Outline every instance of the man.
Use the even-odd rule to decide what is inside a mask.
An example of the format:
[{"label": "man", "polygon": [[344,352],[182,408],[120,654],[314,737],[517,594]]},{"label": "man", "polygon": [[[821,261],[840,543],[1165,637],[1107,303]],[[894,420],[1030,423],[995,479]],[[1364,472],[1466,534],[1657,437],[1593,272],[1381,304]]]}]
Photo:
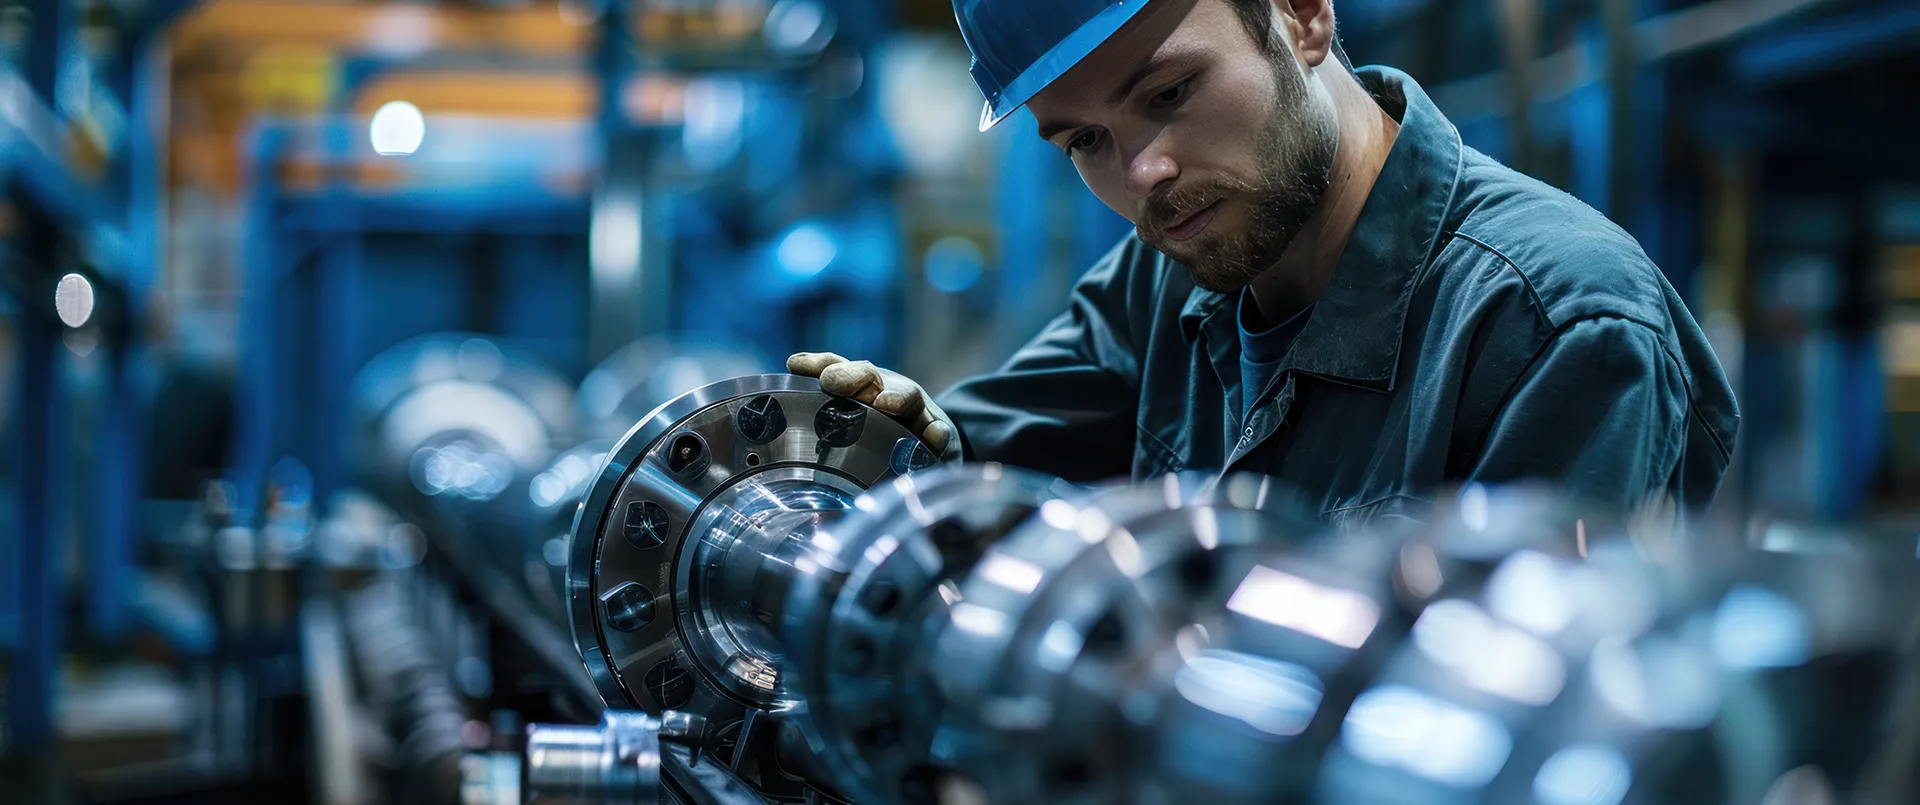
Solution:
[{"label": "man", "polygon": [[1387,68],[1349,69],[1335,39],[1331,0],[955,0],[987,104],[983,129],[1026,103],[1045,138],[1064,152],[1100,199],[1137,228],[1077,284],[1066,311],[996,372],[962,382],[935,404],[907,377],[831,354],[795,354],[788,368],[908,422],[936,449],[1048,471],[1075,481],[1196,469],[1266,472],[1295,485],[1326,519],[1342,523],[1417,512],[1437,494],[1457,484],[1551,478],[1590,506],[1625,514],[1654,501],[1697,509],[1709,503],[1728,462],[1739,415],[1719,365],[1681,300],[1632,238],[1580,202],[1461,145],[1456,131],[1409,76]]}]

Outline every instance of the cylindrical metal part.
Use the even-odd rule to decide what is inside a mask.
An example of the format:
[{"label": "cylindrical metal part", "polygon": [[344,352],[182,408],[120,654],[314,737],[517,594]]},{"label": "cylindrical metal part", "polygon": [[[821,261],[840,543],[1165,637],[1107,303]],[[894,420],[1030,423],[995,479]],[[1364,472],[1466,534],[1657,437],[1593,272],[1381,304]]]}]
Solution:
[{"label": "cylindrical metal part", "polygon": [[922,784],[932,754],[942,701],[932,680],[928,623],[944,623],[956,583],[995,542],[1045,504],[1079,492],[1055,478],[988,463],[934,468],[899,479],[858,499],[854,513],[813,539],[787,606],[784,640],[792,688],[803,701],[802,735],[827,768],[834,786],[858,803],[885,803]]},{"label": "cylindrical metal part", "polygon": [[904,425],[858,402],[825,394],[813,378],[771,375],[735,379],[697,389],[657,408],[612,450],[589,490],[573,529],[567,587],[576,644],[598,689],[611,707],[684,711],[702,717],[713,726],[685,737],[770,799],[798,799],[809,795],[803,764],[781,756],[772,738],[795,713],[779,631],[792,598],[790,591],[817,538],[826,540],[865,489],[934,464],[933,454]]},{"label": "cylindrical metal part", "polygon": [[[928,661],[946,707],[939,714],[945,762],[925,771],[916,792],[937,789],[953,773],[979,788],[994,802],[1140,802],[1152,778],[1153,699],[1133,692],[1156,691],[1176,660],[1207,647],[1206,630],[1227,602],[1216,582],[1245,573],[1259,555],[1305,540],[1325,530],[1296,515],[1291,495],[1262,477],[1179,475],[1041,505],[1039,512],[988,551],[960,585],[943,621],[929,624],[935,648]],[[1200,801],[1178,795],[1166,801]]]},{"label": "cylindrical metal part", "polygon": [[600,724],[593,726],[536,724],[528,727],[523,788],[528,805],[651,805],[659,801],[660,750],[659,746],[661,722],[645,713],[611,710],[604,713]]},{"label": "cylindrical metal part", "polygon": [[865,488],[928,465],[931,454],[903,425],[855,401],[825,395],[814,379],[785,375],[743,377],[703,387],[659,407],[616,446],[593,484],[574,527],[568,576],[569,605],[577,645],[597,686],[610,705],[648,710],[691,709],[715,719],[717,706],[771,708],[781,699],[780,647],[770,625],[781,622],[795,565],[815,532],[844,513]]},{"label": "cylindrical metal part", "polygon": [[695,647],[697,657],[703,646],[713,648],[708,660],[740,672],[768,689],[776,683],[783,653],[776,634],[796,572],[795,561],[805,555],[816,530],[837,520],[852,507],[853,492],[826,485],[802,473],[776,469],[722,491],[710,501],[692,531],[706,536],[694,546],[690,622],[682,626],[701,636]]}]

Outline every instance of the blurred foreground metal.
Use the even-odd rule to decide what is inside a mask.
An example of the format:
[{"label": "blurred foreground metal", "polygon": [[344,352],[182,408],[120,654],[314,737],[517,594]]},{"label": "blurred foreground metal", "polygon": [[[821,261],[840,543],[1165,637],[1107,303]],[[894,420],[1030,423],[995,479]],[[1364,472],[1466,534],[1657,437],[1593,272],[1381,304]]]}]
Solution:
[{"label": "blurred foreground metal", "polygon": [[[1877,546],[1848,538],[1773,540],[1761,546],[1588,520],[1539,489],[1470,487],[1430,524],[1344,533],[1313,524],[1293,511],[1287,493],[1264,478],[1182,476],[1088,491],[999,465],[935,467],[894,424],[788,377],[768,376],[718,383],[660,408],[614,449],[574,528],[569,585],[575,640],[610,708],[641,708],[668,723],[663,766],[684,772],[663,801],[1058,802],[1538,803],[1544,805],[1915,801],[1915,562],[1909,546]],[[519,790],[564,754],[535,759],[531,727],[523,778],[468,775],[468,792]],[[596,791],[628,790],[618,771],[601,762]],[[608,742],[619,729],[604,724],[579,740]]]}]

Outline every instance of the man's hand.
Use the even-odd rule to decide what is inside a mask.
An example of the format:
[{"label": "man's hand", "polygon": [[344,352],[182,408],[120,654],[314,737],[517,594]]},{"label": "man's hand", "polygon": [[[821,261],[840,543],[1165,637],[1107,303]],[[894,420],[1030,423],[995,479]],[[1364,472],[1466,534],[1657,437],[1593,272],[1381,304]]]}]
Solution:
[{"label": "man's hand", "polygon": [[868,361],[850,361],[834,353],[798,353],[788,357],[787,370],[796,375],[818,378],[824,391],[832,395],[851,398],[880,410],[909,428],[937,455],[951,459],[959,453],[957,432],[951,420],[916,382],[898,373],[877,367]]}]

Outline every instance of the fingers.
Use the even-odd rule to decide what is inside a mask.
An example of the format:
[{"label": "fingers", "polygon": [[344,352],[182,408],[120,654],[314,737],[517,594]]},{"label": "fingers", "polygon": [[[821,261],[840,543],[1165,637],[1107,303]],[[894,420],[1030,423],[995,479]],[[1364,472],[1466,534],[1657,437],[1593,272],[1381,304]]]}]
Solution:
[{"label": "fingers", "polygon": [[942,411],[928,399],[923,389],[915,382],[899,374],[882,370],[867,361],[852,361],[833,353],[796,353],[788,358],[787,367],[792,374],[818,378],[823,391],[870,405],[905,425],[916,434],[938,455],[945,456],[956,442],[955,430]]},{"label": "fingers", "polygon": [[874,407],[904,423],[912,424],[925,413],[927,407],[924,394],[918,384],[904,377],[894,373],[888,373],[883,379],[884,388],[876,397],[873,403]]},{"label": "fingers", "polygon": [[822,389],[830,394],[850,398],[871,405],[880,393],[885,389],[881,371],[869,361],[835,363],[827,366],[819,374]]},{"label": "fingers", "polygon": [[935,454],[945,459],[958,459],[961,448],[956,427],[937,403],[931,399],[922,397],[925,401],[922,417],[928,422],[925,426],[916,428],[922,439]]},{"label": "fingers", "polygon": [[949,445],[954,443],[952,426],[944,420],[935,419],[920,430],[922,440],[935,455],[947,458]]},{"label": "fingers", "polygon": [[848,362],[844,357],[831,352],[819,353],[802,352],[791,355],[787,360],[787,368],[790,373],[803,376],[818,378],[824,369],[830,366]]},{"label": "fingers", "polygon": [[[922,388],[912,382],[896,376],[887,378],[888,386],[876,399],[873,406],[904,424],[924,442],[937,455],[946,457],[949,445],[954,443],[954,429],[941,409],[927,398]],[[905,387],[896,389],[895,384]]]}]

